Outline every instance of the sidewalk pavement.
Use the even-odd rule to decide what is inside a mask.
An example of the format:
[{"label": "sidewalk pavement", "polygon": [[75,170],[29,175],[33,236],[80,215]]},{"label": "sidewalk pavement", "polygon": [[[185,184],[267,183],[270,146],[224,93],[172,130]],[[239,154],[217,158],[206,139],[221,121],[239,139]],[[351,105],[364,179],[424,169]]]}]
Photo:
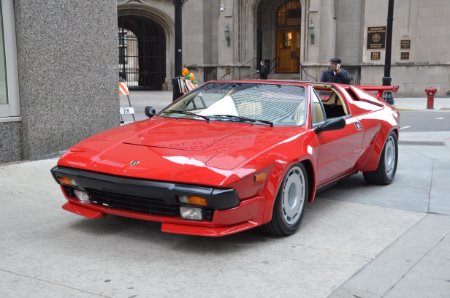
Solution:
[{"label": "sidewalk pavement", "polygon": [[365,184],[361,174],[357,174],[318,194],[316,202],[309,204],[300,231],[288,238],[275,238],[255,230],[219,239],[203,238],[161,233],[160,224],[111,216],[98,220],[89,220],[62,210],[61,206],[65,200],[49,172],[56,159],[0,165],[0,230],[0,296],[5,298],[14,297],[269,297],[450,297],[450,183],[450,147],[449,132],[429,133],[401,133],[401,140],[419,140],[425,138],[440,142],[440,146],[427,146],[411,143],[399,145],[399,165],[394,183],[388,186],[370,186]]}]

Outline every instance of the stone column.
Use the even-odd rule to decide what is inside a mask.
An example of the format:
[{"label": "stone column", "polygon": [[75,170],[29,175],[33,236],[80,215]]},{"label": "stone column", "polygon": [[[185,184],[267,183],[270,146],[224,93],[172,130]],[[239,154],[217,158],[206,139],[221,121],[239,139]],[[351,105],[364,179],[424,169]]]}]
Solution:
[{"label": "stone column", "polygon": [[335,7],[335,0],[322,0],[320,8],[320,31],[319,62],[327,62],[331,58],[335,57],[336,41],[336,30]]},{"label": "stone column", "polygon": [[117,59],[118,55],[117,32],[117,6],[116,1],[105,0],[83,1],[59,0],[55,6],[53,1],[41,1],[15,0],[16,34],[22,123],[23,159],[35,159],[46,158],[53,153],[64,150],[90,135],[114,126],[119,126],[119,105]]}]

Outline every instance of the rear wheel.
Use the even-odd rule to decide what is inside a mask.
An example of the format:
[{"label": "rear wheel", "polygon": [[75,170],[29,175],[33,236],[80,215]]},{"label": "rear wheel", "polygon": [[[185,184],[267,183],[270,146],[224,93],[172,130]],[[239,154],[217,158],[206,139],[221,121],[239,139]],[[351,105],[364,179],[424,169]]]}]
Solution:
[{"label": "rear wheel", "polygon": [[300,226],[308,196],[308,176],[305,168],[301,163],[290,168],[283,180],[275,202],[271,221],[263,227],[269,233],[280,236],[287,236],[296,232]]},{"label": "rear wheel", "polygon": [[397,136],[395,132],[391,132],[388,137],[385,144],[378,166],[377,170],[370,172],[363,172],[363,175],[366,182],[370,184],[385,185],[391,184],[395,176],[398,160],[398,145]]}]

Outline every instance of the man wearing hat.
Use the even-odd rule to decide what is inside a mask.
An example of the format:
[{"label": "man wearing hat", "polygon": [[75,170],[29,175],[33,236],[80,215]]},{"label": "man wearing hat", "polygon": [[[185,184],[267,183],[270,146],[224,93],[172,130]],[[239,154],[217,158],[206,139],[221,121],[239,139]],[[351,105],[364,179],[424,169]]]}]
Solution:
[{"label": "man wearing hat", "polygon": [[352,78],[346,70],[341,68],[341,59],[339,58],[334,58],[330,60],[330,64],[328,69],[322,73],[321,80],[319,81],[324,82],[329,82],[345,84],[350,84]]}]

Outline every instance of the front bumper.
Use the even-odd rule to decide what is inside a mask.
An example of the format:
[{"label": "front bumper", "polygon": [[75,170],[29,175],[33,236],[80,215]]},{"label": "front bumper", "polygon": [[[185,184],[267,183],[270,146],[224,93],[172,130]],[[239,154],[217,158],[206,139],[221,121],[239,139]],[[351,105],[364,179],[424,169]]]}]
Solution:
[{"label": "front bumper", "polygon": [[[109,214],[151,221],[162,222],[162,231],[174,233],[205,236],[223,236],[239,232],[260,225],[263,217],[264,203],[263,197],[256,197],[239,202],[236,191],[232,189],[223,189],[174,183],[144,180],[140,179],[115,176],[70,168],[60,167],[54,167],[51,171],[55,179],[59,183],[59,177],[63,176],[75,179],[77,185],[76,189],[89,193],[92,200],[88,203],[82,203],[77,200],[70,187],[61,186],[68,201],[62,208],[66,210],[90,218],[100,218]],[[208,198],[208,206],[202,207],[204,220],[200,221],[194,221],[182,219],[179,214],[179,207],[184,205],[179,203],[178,199],[179,195],[193,195]]]}]

